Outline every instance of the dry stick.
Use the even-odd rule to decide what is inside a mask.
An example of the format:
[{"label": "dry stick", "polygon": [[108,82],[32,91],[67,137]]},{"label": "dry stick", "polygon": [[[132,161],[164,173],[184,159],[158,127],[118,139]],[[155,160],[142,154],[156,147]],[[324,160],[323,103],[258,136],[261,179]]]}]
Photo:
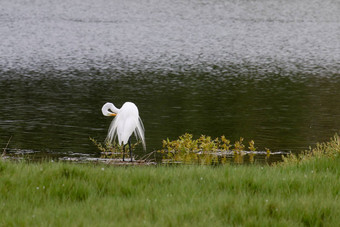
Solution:
[{"label": "dry stick", "polygon": [[143,156],[141,159],[145,161],[145,160],[151,156],[151,155],[155,153],[155,151],[151,152]]},{"label": "dry stick", "polygon": [[12,137],[13,136],[11,136],[8,141],[5,148],[4,149],[2,154],[1,157],[4,157],[6,154],[6,150],[9,144]]}]

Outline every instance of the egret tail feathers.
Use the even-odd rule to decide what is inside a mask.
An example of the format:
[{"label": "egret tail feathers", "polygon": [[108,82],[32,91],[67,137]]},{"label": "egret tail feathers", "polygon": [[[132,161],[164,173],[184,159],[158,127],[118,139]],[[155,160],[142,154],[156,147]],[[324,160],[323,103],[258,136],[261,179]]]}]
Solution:
[{"label": "egret tail feathers", "polygon": [[141,140],[143,147],[144,150],[146,150],[146,146],[144,132],[145,131],[143,123],[140,117],[138,118],[137,127],[135,129],[134,133],[136,137],[137,140]]},{"label": "egret tail feathers", "polygon": [[[134,133],[136,138],[136,139],[141,141],[143,146],[143,149],[146,150],[146,146],[144,132],[144,126],[142,121],[140,117],[138,118],[138,122],[135,122],[136,127],[133,129],[132,127],[130,130],[126,130],[130,132],[128,132],[118,135],[118,128],[120,127],[124,127],[123,125],[119,125],[119,114],[111,123],[108,132],[107,136],[104,143],[108,143],[112,144],[118,137],[118,141],[121,146],[123,142],[123,145],[127,143],[132,133]],[[127,128],[131,128],[126,125],[125,126]]]}]

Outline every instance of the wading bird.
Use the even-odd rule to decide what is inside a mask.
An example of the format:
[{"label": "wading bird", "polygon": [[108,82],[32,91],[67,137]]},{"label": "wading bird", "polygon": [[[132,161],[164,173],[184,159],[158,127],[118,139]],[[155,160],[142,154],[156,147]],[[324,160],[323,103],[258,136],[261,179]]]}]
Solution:
[{"label": "wading bird", "polygon": [[130,102],[125,102],[120,109],[116,108],[113,104],[108,102],[108,103],[104,104],[102,108],[102,112],[104,116],[115,116],[109,128],[107,137],[105,141],[111,143],[118,137],[119,145],[123,145],[123,162],[124,160],[125,150],[125,146],[129,143],[131,162],[133,161],[132,156],[132,149],[131,145],[130,138],[133,132],[135,135],[137,140],[140,139],[143,145],[144,151],[146,148],[144,134],[144,127],[141,119],[139,116],[139,112],[137,107],[134,103]]}]

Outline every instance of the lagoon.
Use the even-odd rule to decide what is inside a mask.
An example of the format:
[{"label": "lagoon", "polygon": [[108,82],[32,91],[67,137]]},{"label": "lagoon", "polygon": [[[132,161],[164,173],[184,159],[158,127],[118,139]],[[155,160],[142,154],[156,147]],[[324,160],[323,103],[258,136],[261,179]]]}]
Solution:
[{"label": "lagoon", "polygon": [[147,151],[161,149],[162,139],[175,139],[187,131],[197,137],[203,134],[215,137],[223,135],[234,141],[244,136],[246,142],[252,139],[260,151],[267,147],[274,151],[287,151],[298,152],[320,141],[326,140],[340,130],[340,33],[339,3],[331,0],[297,1],[201,1],[197,0],[181,1],[131,0],[71,1],[46,2],[41,0],[31,1],[12,1],[6,0],[1,3],[0,22],[0,147],[5,147],[11,135],[10,151],[41,152],[45,155],[58,154],[63,155],[86,154],[95,155],[97,151],[88,137],[104,141],[110,120],[101,115],[100,108],[107,101],[114,102],[118,108],[126,101],[133,101],[138,107],[146,129]]}]

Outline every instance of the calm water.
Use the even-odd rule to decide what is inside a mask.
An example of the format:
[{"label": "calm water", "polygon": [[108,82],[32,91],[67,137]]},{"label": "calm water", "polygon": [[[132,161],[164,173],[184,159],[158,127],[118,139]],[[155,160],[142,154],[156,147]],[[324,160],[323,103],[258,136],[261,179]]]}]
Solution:
[{"label": "calm water", "polygon": [[93,154],[97,151],[90,141],[89,136],[103,142],[111,119],[102,116],[100,109],[105,102],[110,101],[119,107],[126,101],[132,101],[137,104],[146,129],[147,151],[161,148],[161,140],[167,138],[174,139],[187,131],[197,136],[204,134],[215,137],[223,134],[233,141],[243,136],[246,141],[253,139],[260,150],[267,147],[275,151],[300,151],[319,141],[326,140],[340,130],[340,2],[335,0],[267,1],[201,1],[197,0],[179,1],[134,0],[66,1],[25,1],[1,0],[0,13],[0,147],[4,147],[11,136],[10,148],[31,152],[37,151],[52,152],[68,155],[75,153]]}]

